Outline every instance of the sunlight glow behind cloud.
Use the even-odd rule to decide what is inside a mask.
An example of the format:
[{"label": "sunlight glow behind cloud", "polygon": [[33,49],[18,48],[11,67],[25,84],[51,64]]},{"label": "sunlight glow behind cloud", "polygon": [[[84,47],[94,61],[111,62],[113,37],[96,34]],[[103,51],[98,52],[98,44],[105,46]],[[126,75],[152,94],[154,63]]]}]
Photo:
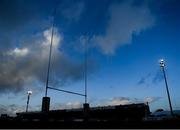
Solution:
[{"label": "sunlight glow behind cloud", "polygon": [[22,57],[27,55],[29,52],[28,48],[24,48],[20,49],[21,48],[15,48],[15,49],[8,52],[8,54],[13,56],[14,55],[18,57]]}]

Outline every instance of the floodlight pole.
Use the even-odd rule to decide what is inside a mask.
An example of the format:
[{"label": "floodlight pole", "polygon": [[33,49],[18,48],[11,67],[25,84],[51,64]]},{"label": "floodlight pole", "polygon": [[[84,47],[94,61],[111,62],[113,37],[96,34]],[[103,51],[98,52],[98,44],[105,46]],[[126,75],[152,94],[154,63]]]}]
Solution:
[{"label": "floodlight pole", "polygon": [[168,98],[169,104],[171,115],[172,117],[174,115],[173,112],[171,101],[170,95],[168,87],[167,79],[165,71],[165,65],[164,60],[161,60],[160,62],[160,66],[162,70],[164,78],[166,89]]},{"label": "floodlight pole", "polygon": [[28,109],[30,97],[31,93],[28,93],[27,103],[26,108],[26,112],[28,112]]}]

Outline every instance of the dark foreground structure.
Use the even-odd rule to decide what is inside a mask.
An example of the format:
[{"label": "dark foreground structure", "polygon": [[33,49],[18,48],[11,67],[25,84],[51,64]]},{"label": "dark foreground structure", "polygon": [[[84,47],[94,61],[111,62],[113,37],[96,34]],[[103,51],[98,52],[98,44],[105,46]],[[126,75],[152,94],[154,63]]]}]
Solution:
[{"label": "dark foreground structure", "polygon": [[7,117],[1,117],[0,124],[1,122],[1,128],[180,128],[180,120],[173,118],[170,120],[145,120],[150,114],[149,106],[143,103],[139,103],[141,104],[118,105],[114,106],[94,107],[90,108],[88,104],[84,104],[84,108],[75,109],[53,110],[48,111],[32,112],[17,113],[17,116],[13,118]]},{"label": "dark foreground structure", "polygon": [[20,120],[31,120],[31,121],[35,120],[40,121],[44,120],[49,121],[65,121],[63,122],[72,121],[118,121],[134,121],[141,120],[150,113],[149,108],[149,106],[145,104],[138,104],[122,105],[112,106],[96,107],[89,108],[88,104],[84,104],[84,108],[72,109],[56,110],[52,110],[45,112],[31,112],[17,113],[17,119]]}]

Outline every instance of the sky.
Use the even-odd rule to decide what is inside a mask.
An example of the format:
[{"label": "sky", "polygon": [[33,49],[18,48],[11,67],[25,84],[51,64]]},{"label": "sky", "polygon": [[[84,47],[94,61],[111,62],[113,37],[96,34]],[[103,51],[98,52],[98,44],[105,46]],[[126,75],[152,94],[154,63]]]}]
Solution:
[{"label": "sky", "polygon": [[[169,110],[169,106],[165,86],[164,79],[159,64],[159,59],[165,59],[165,67],[173,109],[176,110],[180,109],[180,105],[179,100],[180,96],[178,93],[180,90],[178,77],[180,72],[180,16],[180,0],[174,0],[97,0],[28,0],[0,0],[0,98],[0,114],[5,113],[13,115],[17,112],[21,112],[25,111],[27,99],[27,91],[32,90],[32,94],[30,98],[29,111],[36,111],[41,110],[42,99],[45,95],[45,89],[50,45],[53,19],[54,19],[54,34],[52,48],[52,56],[49,79],[49,86],[52,87],[84,94],[85,79],[84,76],[84,67],[85,47],[87,47],[87,88],[88,92],[87,97],[90,106],[102,106],[149,102],[150,110],[153,111],[160,108],[165,110]],[[84,97],[56,91],[48,89],[48,95],[51,99],[50,109],[80,108],[84,102]],[[56,8],[56,13],[53,12]]]}]

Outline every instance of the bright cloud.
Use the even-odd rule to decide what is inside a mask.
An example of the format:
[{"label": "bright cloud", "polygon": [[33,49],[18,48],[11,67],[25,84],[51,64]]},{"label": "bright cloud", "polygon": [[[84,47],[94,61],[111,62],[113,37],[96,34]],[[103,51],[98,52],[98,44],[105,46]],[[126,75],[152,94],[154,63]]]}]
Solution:
[{"label": "bright cloud", "polygon": [[[52,41],[53,39],[52,43],[53,42],[52,46],[56,49],[58,49],[59,46],[60,48],[60,44],[63,39],[63,37],[58,33],[57,28],[54,28],[54,33]],[[43,34],[43,35],[45,39],[43,43],[43,45],[47,48],[48,45],[49,47],[51,43],[52,33],[52,28],[49,29],[44,31]]]},{"label": "bright cloud", "polygon": [[21,48],[15,48],[15,49],[8,52],[9,55],[20,57],[26,56],[29,52],[29,49],[28,48],[24,48],[20,49]]},{"label": "bright cloud", "polygon": [[149,97],[145,98],[144,102],[146,103],[149,102],[147,103],[152,103],[157,101],[161,99],[161,97]]},{"label": "bright cloud", "polygon": [[107,99],[103,100],[97,104],[99,105],[97,106],[108,106],[111,105],[109,106],[116,105],[122,105],[134,103],[136,102],[134,101],[128,97],[114,97],[111,99]]},{"label": "bright cloud", "polygon": [[129,98],[123,97],[116,97],[112,99],[108,101],[107,100],[107,105],[123,105],[132,103]]},{"label": "bright cloud", "polygon": [[151,103],[161,100],[160,99],[162,98],[160,97],[147,97],[143,100],[144,99],[139,99],[127,97],[114,97],[111,99],[107,99],[99,103],[100,106],[105,105],[105,106],[110,105],[123,105],[135,103],[148,103],[146,102]]},{"label": "bright cloud", "polygon": [[137,35],[142,31],[147,29],[153,26],[155,21],[155,19],[148,7],[146,5],[136,6],[131,3],[133,2],[127,1],[126,1],[122,3],[117,3],[110,6],[109,11],[110,15],[110,19],[106,28],[105,34],[103,35],[95,36],[94,38],[94,42],[98,44],[97,45],[102,51],[102,53],[107,54],[114,54],[115,50],[119,47],[123,45],[125,45],[131,43],[133,35]]},{"label": "bright cloud", "polygon": [[[26,40],[26,43],[22,45],[24,46],[21,48],[16,48],[1,52],[3,55],[1,62],[0,67],[0,92],[18,92],[22,90],[27,86],[33,86],[38,83],[38,84],[45,83],[47,66],[48,61],[50,44],[51,36],[51,28],[39,33],[29,40]],[[55,27],[54,33],[54,37],[53,41],[51,69],[50,83],[52,86],[64,83],[68,81],[74,81],[82,79],[83,75],[83,64],[78,62],[72,61],[70,57],[64,53],[63,53],[58,49],[62,46],[61,45],[63,39],[61,34],[60,34],[56,28]],[[12,55],[4,55],[8,53]]]},{"label": "bright cloud", "polygon": [[61,103],[57,103],[53,104],[51,109],[53,110],[62,109],[68,109],[81,108],[83,107],[83,103],[79,101],[75,101],[73,102]]},{"label": "bright cloud", "polygon": [[68,102],[65,106],[66,109],[71,108],[81,108],[82,107],[82,103],[78,101],[74,102]]}]

